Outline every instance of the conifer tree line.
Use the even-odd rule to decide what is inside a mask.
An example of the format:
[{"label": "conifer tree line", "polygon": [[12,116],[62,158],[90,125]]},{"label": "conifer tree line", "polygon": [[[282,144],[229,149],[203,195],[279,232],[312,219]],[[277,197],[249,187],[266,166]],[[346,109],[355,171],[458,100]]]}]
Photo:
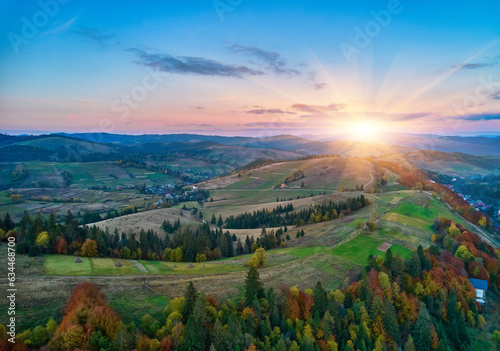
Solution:
[{"label": "conifer tree line", "polygon": [[316,223],[335,219],[342,215],[347,215],[364,207],[369,204],[369,200],[364,197],[364,194],[357,197],[349,197],[345,201],[333,202],[331,199],[328,203],[318,204],[309,208],[296,211],[291,203],[284,206],[279,205],[271,211],[264,209],[248,213],[237,215],[230,215],[225,221],[225,227],[229,229],[249,229],[263,227],[276,227],[288,225],[301,226],[305,224]]},{"label": "conifer tree line", "polygon": [[[488,271],[489,289],[486,299],[499,299],[500,278],[498,262],[500,251],[485,243],[475,234],[445,219],[440,219],[441,225],[435,232],[453,241],[450,252],[439,240],[429,248],[417,247],[409,261],[393,255],[389,248],[383,256],[369,257],[367,264],[359,275],[339,289],[329,290],[320,282],[304,290],[283,285],[266,288],[261,280],[259,270],[251,266],[242,282],[243,292],[241,298],[216,300],[197,288],[192,282],[188,283],[182,296],[173,298],[163,307],[164,317],[159,320],[146,313],[137,323],[111,310],[98,286],[87,282],[76,286],[67,304],[62,321],[50,319],[48,323],[18,333],[16,350],[27,350],[45,347],[50,350],[116,350],[161,351],[180,350],[185,351],[206,350],[210,351],[257,350],[282,351],[329,351],[333,350],[364,351],[402,350],[443,351],[449,350],[472,351],[475,337],[488,323],[482,306],[476,302],[474,289],[469,281],[471,266],[480,267]],[[9,350],[4,326],[0,326],[0,349]],[[466,245],[470,256],[457,249]]]},{"label": "conifer tree line", "polygon": [[[336,204],[332,201],[294,212],[293,204],[279,205],[271,211],[265,209],[235,216],[231,215],[224,221],[219,214],[218,220],[214,213],[209,224],[206,220],[196,228],[183,227],[177,218],[173,223],[166,219],[161,225],[167,235],[160,236],[152,230],[142,230],[134,235],[116,230],[110,232],[107,228],[103,230],[96,226],[79,226],[78,219],[68,210],[63,222],[57,222],[54,213],[45,218],[39,213],[33,217],[26,211],[19,223],[15,224],[8,213],[4,218],[0,218],[0,239],[10,236],[16,236],[18,242],[17,249],[18,253],[34,256],[46,253],[68,254],[91,257],[110,257],[115,258],[197,262],[220,259],[254,252],[260,246],[267,250],[285,246],[286,240],[290,240],[289,234],[282,236],[288,230],[288,226],[301,226],[305,224],[316,223],[341,217],[367,205],[369,201],[362,195],[355,198],[349,198]],[[248,237],[243,241],[228,231],[223,230],[224,225],[226,229],[245,229],[263,227],[260,237]],[[125,208],[123,213],[134,213],[134,208]],[[280,227],[276,230],[266,230],[266,227]],[[196,211],[197,215],[203,219],[201,211]],[[303,230],[298,232],[297,237],[304,235]]]}]

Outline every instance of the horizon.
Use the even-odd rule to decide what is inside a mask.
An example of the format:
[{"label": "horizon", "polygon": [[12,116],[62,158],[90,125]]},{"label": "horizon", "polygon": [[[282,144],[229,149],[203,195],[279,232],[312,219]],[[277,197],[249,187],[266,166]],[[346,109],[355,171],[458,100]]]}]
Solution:
[{"label": "horizon", "polygon": [[[187,132],[157,133],[138,133],[102,132],[98,131],[88,132],[83,132],[39,131],[22,130],[18,131],[0,130],[0,134],[11,136],[43,136],[60,135],[72,137],[76,134],[98,134],[100,133],[112,135],[133,136],[139,136],[154,135],[158,136],[165,135],[190,135],[211,136],[215,136],[233,138],[241,137],[258,138],[262,138],[282,136],[293,136],[306,139],[309,137],[326,137],[327,134],[299,133],[295,134],[295,133],[271,134],[258,136],[238,134],[231,134],[203,133],[199,132],[195,133]],[[397,134],[417,136],[448,137],[460,137],[464,138],[471,137],[478,137],[493,138],[500,137],[500,132],[466,132],[458,134],[442,134],[416,133],[399,133],[381,132],[381,134],[389,135],[390,134],[397,135]],[[357,139],[362,139],[344,132],[340,132],[335,134],[328,134],[330,137],[341,136],[348,136],[344,139],[335,139],[338,140],[352,140],[363,141]],[[369,142],[373,142],[376,136],[366,136]]]},{"label": "horizon", "polygon": [[500,134],[500,26],[495,14],[500,12],[500,3],[492,0],[458,7],[443,3],[427,4],[393,0],[358,4],[318,2],[314,7],[302,0],[287,4],[258,1],[224,3],[195,1],[190,4],[155,2],[149,6],[137,7],[133,2],[121,2],[119,7],[90,0],[84,4],[49,0],[31,4],[7,3],[3,5],[4,14],[0,44],[0,62],[5,69],[0,75],[1,123],[4,131],[60,131],[68,133],[106,132],[119,134],[186,133],[233,136],[314,135],[349,133],[352,138],[373,137],[382,133],[406,133],[462,136]]}]

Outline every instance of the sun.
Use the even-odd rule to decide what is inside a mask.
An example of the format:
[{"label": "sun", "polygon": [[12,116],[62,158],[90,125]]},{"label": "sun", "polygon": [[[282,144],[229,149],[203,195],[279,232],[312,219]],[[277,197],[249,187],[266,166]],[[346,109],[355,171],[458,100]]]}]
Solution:
[{"label": "sun", "polygon": [[355,121],[350,128],[350,131],[353,136],[360,138],[377,136],[377,135],[380,131],[380,130],[379,126],[375,123],[371,121],[361,120],[357,121]]}]

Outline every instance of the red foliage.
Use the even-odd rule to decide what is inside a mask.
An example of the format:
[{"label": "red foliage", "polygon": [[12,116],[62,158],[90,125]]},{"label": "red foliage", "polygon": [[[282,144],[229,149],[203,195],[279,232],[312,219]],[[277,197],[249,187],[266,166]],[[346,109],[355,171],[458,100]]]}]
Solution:
[{"label": "red foliage", "polygon": [[55,251],[59,254],[67,254],[68,250],[68,245],[67,241],[63,238],[58,238],[60,239],[57,239],[54,245]]},{"label": "red foliage", "polygon": [[163,351],[173,351],[174,349],[174,345],[172,340],[169,336],[162,339],[160,345],[160,350]]},{"label": "red foliage", "polygon": [[302,315],[304,319],[308,319],[312,317],[311,314],[311,308],[313,304],[313,297],[304,293],[303,291],[299,291],[298,301],[300,310]]}]

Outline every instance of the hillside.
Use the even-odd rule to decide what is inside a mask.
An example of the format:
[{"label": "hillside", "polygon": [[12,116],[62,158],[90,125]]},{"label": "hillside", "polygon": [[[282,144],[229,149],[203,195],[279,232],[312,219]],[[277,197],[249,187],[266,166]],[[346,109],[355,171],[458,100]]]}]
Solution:
[{"label": "hillside", "polygon": [[[357,186],[366,185],[372,178],[370,174],[374,171],[374,167],[372,163],[361,159],[340,157],[326,157],[324,158],[317,158],[295,161],[275,163],[254,169],[241,172],[241,176],[234,175],[225,178],[212,180],[203,184],[203,188],[208,189],[217,189],[222,188],[226,190],[237,189],[269,190],[275,187],[279,187],[286,178],[293,179],[287,183],[288,190],[301,189],[302,181],[304,184],[304,192],[311,189],[318,190],[338,190],[342,187],[353,189]],[[296,179],[293,178],[293,173],[300,170],[303,173]]]}]

